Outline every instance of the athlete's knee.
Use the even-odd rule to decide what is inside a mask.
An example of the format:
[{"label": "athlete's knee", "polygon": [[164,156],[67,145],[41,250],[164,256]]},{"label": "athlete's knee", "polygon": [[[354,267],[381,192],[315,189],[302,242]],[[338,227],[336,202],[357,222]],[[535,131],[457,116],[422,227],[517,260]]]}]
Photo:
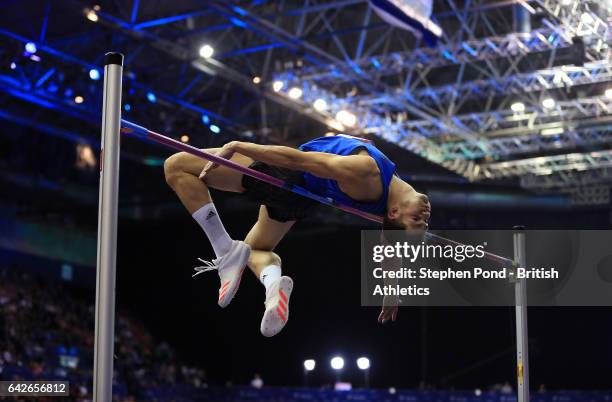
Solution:
[{"label": "athlete's knee", "polygon": [[277,265],[281,267],[282,261],[279,255],[271,251],[252,250],[250,255],[248,264],[252,267],[265,267],[271,265]]},{"label": "athlete's knee", "polygon": [[189,155],[184,152],[180,152],[172,155],[165,160],[164,165],[164,172],[166,181],[168,185],[172,186],[179,180],[180,176],[184,174],[184,170],[182,169],[183,161],[186,155]]}]

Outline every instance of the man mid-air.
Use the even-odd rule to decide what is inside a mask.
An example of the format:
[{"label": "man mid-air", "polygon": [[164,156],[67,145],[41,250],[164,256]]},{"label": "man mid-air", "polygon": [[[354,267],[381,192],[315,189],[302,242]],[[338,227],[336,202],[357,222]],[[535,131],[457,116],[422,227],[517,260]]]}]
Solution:
[{"label": "man mid-air", "polygon": [[[248,266],[266,288],[265,310],[261,324],[261,331],[264,336],[273,336],[282,330],[289,317],[289,299],[293,286],[292,278],[282,275],[280,258],[273,250],[297,220],[306,217],[314,201],[258,180],[226,167],[217,165],[182,151],[167,159],[164,166],[166,180],[204,231],[217,257],[212,262],[204,261],[205,266],[196,268],[196,274],[217,269],[221,281],[218,303],[220,307],[226,307],[236,294],[244,268]],[[418,192],[395,174],[396,166],[368,140],[341,134],[318,138],[308,142],[296,149],[284,146],[266,145],[233,141],[220,148],[208,149],[206,151],[302,187],[316,194],[334,199],[338,203],[383,216],[383,229],[426,229],[431,210],[427,196]],[[261,204],[258,219],[243,241],[232,240],[224,228],[208,191],[209,187],[218,190],[245,194],[248,198]],[[385,306],[379,317],[379,321],[395,320],[397,306]]]}]

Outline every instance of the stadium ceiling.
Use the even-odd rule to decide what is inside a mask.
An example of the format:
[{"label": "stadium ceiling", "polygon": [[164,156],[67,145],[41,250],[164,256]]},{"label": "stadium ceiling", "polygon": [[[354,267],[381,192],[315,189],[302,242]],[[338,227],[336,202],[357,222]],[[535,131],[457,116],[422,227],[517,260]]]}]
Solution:
[{"label": "stadium ceiling", "polygon": [[[132,119],[167,132],[210,130],[290,144],[332,129],[378,136],[474,181],[517,177],[524,188],[549,191],[573,191],[584,186],[608,186],[612,181],[610,146],[612,142],[612,66],[610,59],[612,0],[434,0],[434,19],[445,31],[437,47],[427,47],[410,33],[387,25],[364,0],[240,1],[177,0],[173,1],[62,1],[27,0],[1,2],[0,44],[1,48],[0,91],[78,119],[97,122],[101,85],[87,76],[101,70],[101,55],[110,49],[126,53],[126,112]],[[199,57],[199,49],[206,42],[215,48],[212,57]],[[320,131],[306,129],[301,122],[309,122]],[[34,54],[23,47],[30,43],[36,46]],[[74,100],[79,93],[87,100],[78,104]]]}]

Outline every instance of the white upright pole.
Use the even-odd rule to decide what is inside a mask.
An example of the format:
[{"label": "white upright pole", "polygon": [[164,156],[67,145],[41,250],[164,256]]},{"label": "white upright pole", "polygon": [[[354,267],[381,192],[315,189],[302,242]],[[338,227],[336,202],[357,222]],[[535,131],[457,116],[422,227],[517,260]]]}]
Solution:
[{"label": "white upright pole", "polygon": [[[526,279],[517,279],[515,282],[515,301],[516,323],[517,363],[517,390],[518,402],[529,402],[529,369],[528,346],[527,302]],[[514,227],[515,231],[513,236],[514,250],[514,259],[518,267],[525,268],[526,264],[525,233],[523,227]]]},{"label": "white upright pole", "polygon": [[112,402],[114,338],[116,258],[117,236],[119,168],[121,109],[122,75],[123,55],[119,53],[106,53],[105,58],[101,141],[100,168],[99,208],[97,252],[96,308],[95,315],[94,373],[94,402]]}]

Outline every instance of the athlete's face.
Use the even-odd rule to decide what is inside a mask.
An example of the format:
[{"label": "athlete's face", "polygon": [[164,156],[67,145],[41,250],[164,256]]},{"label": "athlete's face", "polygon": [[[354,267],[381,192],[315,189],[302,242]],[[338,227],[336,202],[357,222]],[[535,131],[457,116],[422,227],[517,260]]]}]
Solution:
[{"label": "athlete's face", "polygon": [[409,230],[414,229],[427,230],[428,226],[428,222],[431,214],[431,207],[427,195],[420,193],[414,193],[414,194],[402,201],[399,207],[398,216],[395,220]]}]

